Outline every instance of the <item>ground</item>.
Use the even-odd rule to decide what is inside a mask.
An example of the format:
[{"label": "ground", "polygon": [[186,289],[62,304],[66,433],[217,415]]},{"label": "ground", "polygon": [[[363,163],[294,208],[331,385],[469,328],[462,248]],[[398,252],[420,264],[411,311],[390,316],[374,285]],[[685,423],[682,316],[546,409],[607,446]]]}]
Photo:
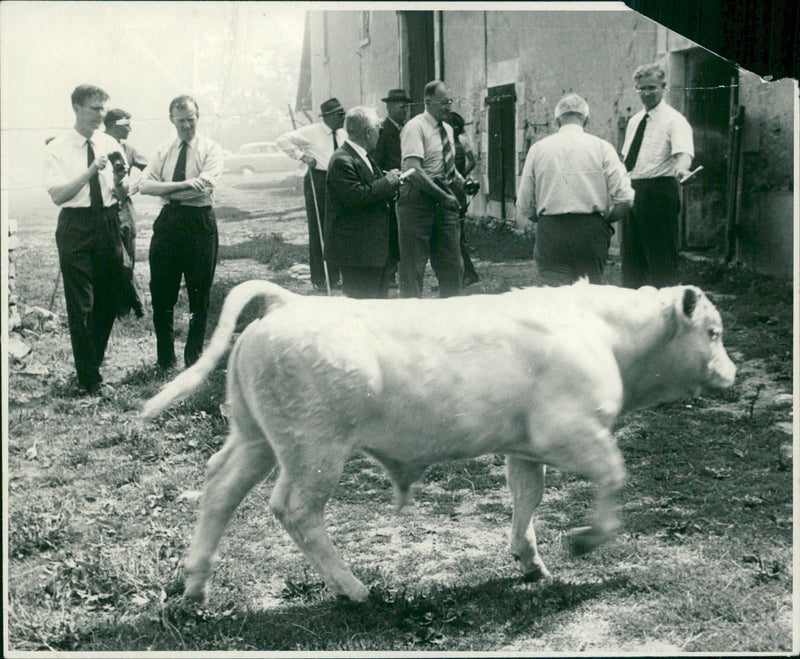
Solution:
[{"label": "ground", "polygon": [[[346,561],[371,589],[370,604],[360,608],[332,599],[266,506],[274,475],[241,505],[223,543],[208,608],[191,607],[180,601],[181,562],[195,519],[205,460],[222,444],[227,428],[222,366],[198,394],[146,427],[136,417],[142,404],[165,380],[154,368],[155,345],[149,317],[120,319],[115,327],[102,373],[112,388],[104,397],[82,397],[74,386],[69,342],[53,237],[56,211],[42,191],[14,191],[9,209],[19,228],[17,291],[23,305],[51,308],[59,317],[54,326],[28,316],[22,338],[33,352],[9,367],[7,455],[8,648],[14,650],[455,650],[673,653],[677,652],[786,651],[792,649],[792,291],[790,282],[754,276],[741,268],[720,266],[708,258],[683,258],[682,279],[705,287],[724,315],[727,347],[739,370],[734,390],[627,415],[616,431],[630,473],[621,500],[624,527],[618,539],[582,560],[570,557],[563,538],[585,513],[593,488],[573,474],[549,470],[544,502],[536,514],[537,536],[554,578],[533,584],[522,582],[507,548],[510,508],[502,455],[432,467],[416,490],[414,503],[397,516],[392,512],[391,487],[379,467],[360,455],[351,460],[326,512],[330,534]],[[264,176],[225,176],[217,196],[222,250],[214,290],[214,319],[227,289],[248,278],[269,278],[301,294],[314,294],[308,280],[304,207],[298,187]],[[516,236],[500,223],[475,221],[468,224],[481,281],[467,293],[493,293],[538,282],[528,239]],[[147,248],[157,203],[139,198],[137,280],[147,290]],[[183,293],[176,313],[179,342],[185,335],[187,306]],[[620,280],[616,260],[608,270],[610,283]],[[435,295],[433,278],[426,278],[426,296]]]}]

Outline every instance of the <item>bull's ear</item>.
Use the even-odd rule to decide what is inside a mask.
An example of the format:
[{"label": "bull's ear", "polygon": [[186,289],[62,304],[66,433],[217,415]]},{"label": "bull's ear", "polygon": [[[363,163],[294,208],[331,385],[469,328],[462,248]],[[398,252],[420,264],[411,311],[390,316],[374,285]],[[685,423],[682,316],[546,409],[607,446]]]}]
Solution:
[{"label": "bull's ear", "polygon": [[687,287],[684,291],[682,303],[684,315],[688,317],[691,317],[696,307],[698,299],[697,292],[692,287]]}]

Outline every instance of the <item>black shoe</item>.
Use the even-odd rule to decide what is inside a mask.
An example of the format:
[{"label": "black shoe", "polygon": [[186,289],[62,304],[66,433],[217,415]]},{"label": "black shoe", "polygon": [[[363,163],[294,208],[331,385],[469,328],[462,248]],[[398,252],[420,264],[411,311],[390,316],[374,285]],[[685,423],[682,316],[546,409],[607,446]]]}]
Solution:
[{"label": "black shoe", "polygon": [[97,396],[101,394],[101,382],[94,382],[84,386],[85,391],[88,395],[93,396]]},{"label": "black shoe", "polygon": [[169,361],[161,361],[157,362],[158,368],[163,371],[167,371],[174,370],[177,366],[177,359],[173,359]]}]

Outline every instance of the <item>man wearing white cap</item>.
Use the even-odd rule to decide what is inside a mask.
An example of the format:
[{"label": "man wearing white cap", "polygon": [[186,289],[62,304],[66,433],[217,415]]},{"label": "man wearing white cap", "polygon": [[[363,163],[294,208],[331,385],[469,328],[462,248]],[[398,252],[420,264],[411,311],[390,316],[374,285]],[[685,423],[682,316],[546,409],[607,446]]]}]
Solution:
[{"label": "man wearing white cap", "polygon": [[606,141],[583,131],[589,116],[589,107],[585,100],[576,94],[569,94],[559,101],[554,111],[558,132],[533,144],[527,155],[517,195],[517,222],[520,227],[530,220],[537,222],[535,256],[542,281],[547,286],[570,284],[585,276],[592,283],[601,283],[611,236],[615,233],[612,224],[622,218],[632,207],[634,195],[628,176],[613,146]]}]

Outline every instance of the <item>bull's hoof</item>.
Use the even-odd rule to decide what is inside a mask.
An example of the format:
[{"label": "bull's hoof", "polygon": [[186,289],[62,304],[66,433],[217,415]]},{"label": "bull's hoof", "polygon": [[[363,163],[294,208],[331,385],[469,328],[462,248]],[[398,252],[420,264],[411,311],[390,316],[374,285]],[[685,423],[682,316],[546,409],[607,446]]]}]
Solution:
[{"label": "bull's hoof", "polygon": [[199,605],[204,605],[207,600],[208,590],[206,582],[200,581],[196,581],[192,582],[187,582],[183,595],[184,599]]},{"label": "bull's hoof", "polygon": [[523,574],[522,578],[523,582],[532,583],[551,577],[549,570],[543,565],[539,566],[535,566],[534,569]]},{"label": "bull's hoof", "polygon": [[587,554],[606,542],[608,538],[607,535],[599,532],[592,527],[585,527],[576,530],[571,536],[570,541],[571,551],[574,556],[581,556]]}]

